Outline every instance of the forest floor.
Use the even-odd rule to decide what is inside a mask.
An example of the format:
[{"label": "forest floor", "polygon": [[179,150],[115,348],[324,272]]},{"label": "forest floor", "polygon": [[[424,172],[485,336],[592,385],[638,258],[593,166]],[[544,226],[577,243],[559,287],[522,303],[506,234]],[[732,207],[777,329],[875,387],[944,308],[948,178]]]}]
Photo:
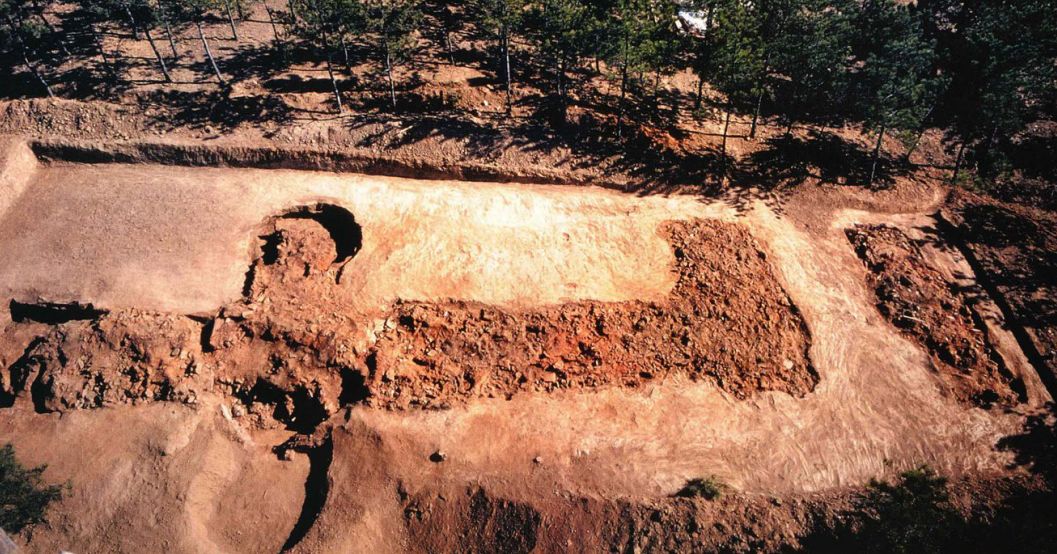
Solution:
[{"label": "forest floor", "polygon": [[[787,137],[781,123],[767,119],[757,140],[746,140],[747,119],[739,116],[717,180],[718,118],[688,117],[694,83],[684,74],[664,82],[680,124],[638,127],[627,150],[613,148],[596,126],[557,133],[536,118],[527,92],[508,119],[493,77],[474,63],[407,66],[403,94],[459,105],[432,113],[384,114],[368,67],[349,80],[350,113],[332,115],[318,65],[307,61],[261,80],[271,27],[256,11],[233,42],[220,21],[206,28],[234,85],[226,92],[211,84],[191,36],[182,36],[176,86],[158,84],[146,44],[120,39],[129,62],[119,88],[71,80],[58,88],[76,100],[5,100],[0,108],[0,299],[0,438],[12,442],[24,464],[47,463],[46,480],[72,484],[41,525],[16,537],[31,550],[224,552],[279,551],[778,550],[799,545],[818,522],[839,518],[865,484],[926,464],[952,479],[952,493],[965,513],[1039,487],[1035,436],[1054,388],[1053,213],[946,187],[939,133],[929,131],[910,164],[899,161],[902,145],[887,142],[881,188],[862,187],[868,138],[854,128],[797,128]],[[713,475],[728,488],[718,500],[676,498],[687,481]]]}]

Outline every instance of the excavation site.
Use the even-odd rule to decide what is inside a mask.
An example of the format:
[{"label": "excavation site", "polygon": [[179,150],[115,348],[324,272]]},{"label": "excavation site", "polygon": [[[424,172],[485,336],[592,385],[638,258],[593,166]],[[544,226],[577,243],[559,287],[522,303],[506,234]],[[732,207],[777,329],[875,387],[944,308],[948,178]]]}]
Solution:
[{"label": "excavation site", "polygon": [[[12,138],[4,142],[4,210],[0,223],[0,293],[4,299],[0,430],[23,454],[72,487],[30,537],[30,550],[127,551],[560,551],[575,543],[586,552],[633,545],[669,550],[713,548],[749,532],[748,551],[793,542],[859,484],[925,465],[953,478],[980,479],[1009,472],[1016,455],[995,446],[1051,399],[1043,382],[960,248],[941,237],[934,192],[923,210],[836,208],[815,212],[807,224],[760,199],[740,204],[683,194],[644,197],[596,187],[416,179],[347,172],[190,164],[181,150],[135,145],[124,154]],[[685,499],[687,487],[704,479],[723,483],[719,500]]]},{"label": "excavation site", "polygon": [[443,554],[688,553],[1047,554],[1057,550],[1057,12],[1053,0],[465,0],[0,0],[0,554]]}]

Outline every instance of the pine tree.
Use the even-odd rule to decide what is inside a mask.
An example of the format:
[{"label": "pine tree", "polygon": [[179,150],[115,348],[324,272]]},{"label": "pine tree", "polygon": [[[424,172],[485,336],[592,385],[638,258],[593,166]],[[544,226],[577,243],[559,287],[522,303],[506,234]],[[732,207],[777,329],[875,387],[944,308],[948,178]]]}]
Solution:
[{"label": "pine tree", "polygon": [[569,71],[577,67],[582,57],[589,54],[591,45],[592,31],[596,24],[591,19],[591,14],[586,4],[580,0],[542,0],[539,4],[533,7],[527,26],[537,52],[548,61],[554,76],[554,92],[557,99],[559,121],[564,122],[568,105],[570,82],[568,75]]},{"label": "pine tree", "polygon": [[508,116],[512,110],[512,96],[513,78],[511,72],[511,42],[513,37],[521,33],[522,25],[525,15],[525,0],[473,0],[470,5],[470,9],[476,14],[476,22],[484,34],[496,42],[500,71],[503,77],[505,85],[505,106]]},{"label": "pine tree", "polygon": [[195,26],[200,40],[212,70],[220,86],[226,86],[227,82],[223,76],[217,64],[202,26],[206,14],[220,8],[224,5],[224,0],[173,0],[174,5],[178,6],[180,13]]},{"label": "pine tree", "polygon": [[746,107],[760,97],[762,84],[766,73],[765,58],[765,48],[760,29],[760,19],[753,11],[752,5],[742,0],[720,0],[709,4],[713,25],[702,40],[697,41],[697,47],[700,51],[696,68],[700,73],[700,78],[709,82],[726,97],[720,156],[725,160],[727,140],[731,115],[737,109]]},{"label": "pine tree", "polygon": [[17,51],[23,64],[41,85],[48,97],[54,97],[53,91],[43,74],[40,67],[31,58],[31,53],[33,46],[42,44],[47,28],[40,22],[32,18],[31,6],[19,0],[0,0],[0,45],[5,50]]},{"label": "pine tree", "polygon": [[372,42],[378,45],[382,67],[386,76],[389,92],[391,106],[395,111],[397,103],[393,73],[394,66],[408,57],[416,43],[416,31],[421,22],[421,12],[415,0],[367,0],[364,4],[363,14],[365,31],[371,38]]},{"label": "pine tree", "polygon": [[784,31],[775,40],[772,59],[774,71],[784,77],[785,84],[780,107],[787,121],[787,134],[791,134],[793,125],[799,118],[823,116],[833,118],[843,114],[841,96],[844,90],[851,50],[851,17],[856,14],[855,0],[800,0],[800,4],[786,22]]},{"label": "pine tree", "polygon": [[871,0],[864,4],[855,22],[852,71],[849,77],[851,94],[856,113],[866,126],[876,130],[877,136],[873,151],[868,184],[873,186],[885,132],[914,129],[920,126],[930,104],[938,94],[943,82],[934,72],[935,56],[934,44],[924,37],[920,21],[909,7],[897,4],[891,0]]},{"label": "pine tree", "polygon": [[950,126],[951,135],[957,144],[954,178],[969,155],[981,178],[992,178],[1000,173],[1003,165],[1002,152],[1016,134],[1037,116],[1038,111],[1054,88],[1057,53],[1057,11],[1049,0],[1012,0],[1000,3],[947,0],[924,1],[922,8],[927,12],[926,27],[939,44],[942,70],[951,78],[951,85],[942,99],[941,120]]},{"label": "pine tree", "polygon": [[300,23],[293,29],[306,41],[322,52],[335,99],[336,111],[342,114],[343,106],[341,94],[333,66],[333,55],[345,42],[345,37],[352,29],[363,30],[364,26],[363,5],[355,0],[296,0],[291,3],[291,8],[298,13]]},{"label": "pine tree", "polygon": [[603,48],[609,55],[608,66],[617,68],[620,92],[618,107],[617,128],[618,137],[622,137],[625,117],[628,109],[630,89],[636,84],[639,76],[669,68],[673,62],[674,46],[678,44],[674,27],[677,5],[666,0],[616,0],[606,25],[606,32],[611,45]]}]

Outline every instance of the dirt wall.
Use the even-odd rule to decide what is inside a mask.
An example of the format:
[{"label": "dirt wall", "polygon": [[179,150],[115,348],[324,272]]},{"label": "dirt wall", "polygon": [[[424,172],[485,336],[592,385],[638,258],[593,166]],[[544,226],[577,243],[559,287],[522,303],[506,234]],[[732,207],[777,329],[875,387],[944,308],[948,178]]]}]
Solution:
[{"label": "dirt wall", "polygon": [[4,213],[21,194],[29,183],[38,163],[37,157],[28,144],[24,140],[13,137],[0,137],[0,216]]}]

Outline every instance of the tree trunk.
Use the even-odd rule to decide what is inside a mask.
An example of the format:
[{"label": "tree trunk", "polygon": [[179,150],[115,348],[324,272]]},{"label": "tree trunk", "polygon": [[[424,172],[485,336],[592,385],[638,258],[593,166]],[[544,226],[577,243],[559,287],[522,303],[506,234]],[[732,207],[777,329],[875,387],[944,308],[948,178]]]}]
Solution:
[{"label": "tree trunk", "polygon": [[722,133],[721,150],[721,158],[723,158],[725,166],[727,140],[732,111],[732,107],[729,103],[726,109],[724,125]]},{"label": "tree trunk", "polygon": [[966,143],[964,140],[960,145],[958,151],[955,164],[951,178],[951,183],[955,183],[957,180],[959,171],[960,171],[963,160],[965,148],[966,148]]},{"label": "tree trunk", "polygon": [[134,40],[139,40],[138,25],[136,20],[129,6],[125,3],[124,9],[130,24]]},{"label": "tree trunk", "polygon": [[454,50],[453,45],[451,39],[451,33],[445,28],[445,45],[450,65],[455,65],[454,56]]},{"label": "tree trunk", "polygon": [[265,3],[265,8],[267,12],[269,18],[269,22],[273,31],[274,38],[276,45],[281,45],[282,43],[281,39],[275,19],[272,11],[269,6]]},{"label": "tree trunk", "polygon": [[225,87],[226,83],[213,57],[207,40],[204,34],[200,20],[196,17],[195,23],[201,41],[208,59],[220,85]]},{"label": "tree trunk", "polygon": [[618,111],[617,133],[618,139],[622,137],[627,85],[628,76],[629,48],[627,36],[625,35],[623,43],[624,49],[623,61],[621,71],[621,94],[619,102]]},{"label": "tree trunk", "polygon": [[388,40],[383,39],[385,46],[385,64],[390,94],[392,108],[395,112],[397,105],[395,91],[395,86],[392,74],[391,54]]},{"label": "tree trunk", "polygon": [[239,39],[236,28],[232,13],[230,1],[229,0],[225,0],[224,4],[227,18],[233,35],[233,40],[237,42],[239,41]]},{"label": "tree trunk", "polygon": [[750,129],[749,138],[751,140],[755,140],[758,126],[758,121],[761,111],[764,94],[762,87],[758,96]]},{"label": "tree trunk", "polygon": [[104,64],[110,73],[114,72],[113,64],[107,55],[104,47],[103,38],[101,34],[95,26],[89,23],[89,28],[92,34],[95,43],[98,49],[101,58]]},{"label": "tree trunk", "polygon": [[340,36],[340,44],[342,49],[343,57],[344,64],[349,75],[353,77],[353,70],[351,64],[350,58],[348,52],[347,43],[344,36]]},{"label": "tree trunk", "polygon": [[294,0],[287,0],[288,8],[291,15],[291,19],[294,26],[296,27],[297,18],[297,14],[294,3]]},{"label": "tree trunk", "polygon": [[340,93],[332,66],[332,53],[328,52],[326,59],[326,65],[328,73],[332,86],[333,92],[335,96],[337,108],[337,113],[340,114],[343,112],[343,107]]},{"label": "tree trunk", "polygon": [[179,57],[174,38],[168,18],[166,18],[164,22],[164,26],[167,38],[172,52],[173,58],[173,64],[177,61]]},{"label": "tree trunk", "polygon": [[977,175],[986,178],[991,178],[993,175],[993,169],[994,165],[990,154],[997,136],[998,129],[996,125],[975,153],[976,169]]},{"label": "tree trunk", "polygon": [[71,56],[71,53],[67,46],[67,42],[63,33],[62,33],[45,17],[44,10],[44,6],[37,6],[39,13],[39,17],[51,34],[58,36],[60,46],[67,57]]},{"label": "tree trunk", "polygon": [[151,48],[155,55],[165,79],[166,82],[172,82],[172,78],[165,63],[164,59],[157,48],[152,36],[149,28],[144,28],[144,33],[148,41]]},{"label": "tree trunk", "polygon": [[16,37],[24,64],[41,84],[44,88],[49,98],[54,98],[55,96],[51,88],[47,82],[39,72],[34,64],[29,61],[26,46],[22,38],[18,28],[12,19],[8,14],[7,19],[12,30],[12,34]]},{"label": "tree trunk", "polygon": [[920,124],[914,139],[904,156],[904,160],[907,164],[911,164],[911,156],[918,146],[927,127],[927,123],[937,104],[933,102],[929,109],[920,121]]},{"label": "tree trunk", "polygon": [[868,181],[868,187],[872,188],[874,183],[880,154],[886,129],[886,125],[882,124],[880,128],[877,140],[873,152],[871,169]]},{"label": "tree trunk", "polygon": [[696,92],[694,107],[694,111],[700,109],[702,103],[703,91],[703,85],[704,81],[703,76],[699,76]]},{"label": "tree trunk", "polygon": [[506,91],[506,112],[508,116],[512,113],[512,82],[510,64],[509,41],[508,31],[504,25],[502,32],[503,54],[504,55]]}]

